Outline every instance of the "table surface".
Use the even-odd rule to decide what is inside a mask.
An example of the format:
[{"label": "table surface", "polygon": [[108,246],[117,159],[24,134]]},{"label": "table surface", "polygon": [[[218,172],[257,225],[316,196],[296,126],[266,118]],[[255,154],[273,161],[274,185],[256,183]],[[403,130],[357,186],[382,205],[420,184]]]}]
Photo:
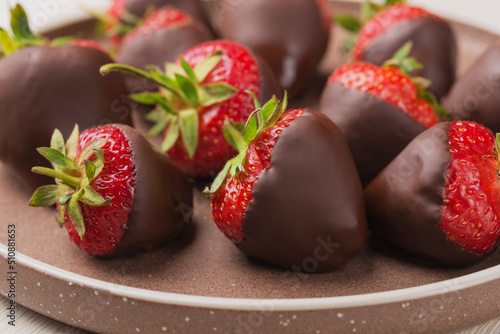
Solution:
[{"label": "table surface", "polygon": [[[21,0],[7,0],[0,3],[0,27],[7,27],[9,18],[7,9],[18,2],[22,3],[30,16],[37,19],[32,24],[35,31],[49,30],[69,22],[87,17],[83,9],[88,8],[96,10],[104,10],[109,4],[111,0],[49,0],[43,1]],[[427,8],[445,17],[454,19],[478,26],[496,33],[500,34],[500,22],[497,15],[500,10],[500,2],[496,0],[482,0],[481,7],[477,6],[477,1],[469,0],[442,0],[438,1],[430,0],[410,0],[411,3]],[[10,326],[6,319],[6,309],[8,305],[8,299],[0,295],[0,307],[2,311],[0,319],[0,333],[69,333],[74,334],[87,332],[61,323],[25,308],[20,305],[16,305],[16,327]],[[466,329],[456,334],[481,334],[500,333],[500,316],[499,318],[470,329]],[[351,2],[360,0],[347,0]]]}]

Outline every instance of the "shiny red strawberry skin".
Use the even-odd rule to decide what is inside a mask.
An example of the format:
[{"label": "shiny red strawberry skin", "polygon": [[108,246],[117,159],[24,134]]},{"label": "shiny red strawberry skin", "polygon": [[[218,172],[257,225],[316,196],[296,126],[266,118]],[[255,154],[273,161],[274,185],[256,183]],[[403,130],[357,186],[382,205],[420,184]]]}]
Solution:
[{"label": "shiny red strawberry skin", "polygon": [[198,63],[218,50],[223,52],[222,59],[202,83],[225,83],[234,87],[238,90],[228,100],[206,107],[202,107],[199,111],[199,138],[197,150],[191,160],[180,138],[167,153],[168,156],[189,175],[195,177],[202,177],[217,173],[236,152],[225,139],[221,129],[226,119],[236,122],[245,123],[254,108],[253,97],[244,90],[250,90],[259,98],[261,91],[261,78],[259,65],[254,57],[246,47],[231,41],[212,41],[197,46],[184,53],[182,57],[193,67]]},{"label": "shiny red strawberry skin", "polygon": [[342,66],[336,69],[329,79],[328,84],[336,82],[348,88],[368,93],[397,107],[407,114],[419,123],[427,127],[430,127],[438,123],[438,118],[431,104],[426,101],[419,98],[416,87],[408,77],[395,68],[374,66],[376,65],[363,62],[354,62]]},{"label": "shiny red strawberry skin", "polygon": [[125,10],[125,4],[127,0],[113,0],[113,1],[107,12],[107,14],[111,20],[117,22],[113,24],[104,24],[104,28],[113,46],[117,47],[121,44],[122,38],[119,34],[114,34],[113,29],[115,28],[115,24],[118,24],[122,15]]},{"label": "shiny red strawberry skin", "polygon": [[85,131],[81,133],[78,146],[79,152],[94,140],[106,138],[107,142],[103,148],[104,152],[104,167],[102,171],[92,182],[90,186],[105,199],[112,199],[109,205],[98,207],[92,207],[84,204],[80,204],[86,230],[83,240],[81,240],[68,214],[65,215],[65,225],[72,241],[80,248],[93,255],[105,255],[112,252],[120,241],[127,227],[128,218],[132,210],[134,198],[134,189],[136,177],[134,165],[132,159],[132,154],[129,143],[123,132],[114,126],[108,125]]},{"label": "shiny red strawberry skin", "polygon": [[448,239],[459,244],[466,249],[477,254],[486,254],[494,248],[500,235],[500,198],[498,168],[499,170],[498,155],[495,149],[495,138],[489,130],[482,126],[472,122],[451,122],[449,136],[450,151],[453,156],[446,175],[446,185],[444,191],[442,216],[439,226],[445,233]]},{"label": "shiny red strawberry skin", "polygon": [[189,24],[193,22],[192,18],[183,12],[179,10],[172,7],[164,7],[156,10],[147,16],[142,23],[129,33],[126,36],[123,41],[123,45],[129,43],[138,37],[146,35],[157,30],[166,29]]},{"label": "shiny red strawberry skin", "polygon": [[247,150],[247,159],[245,165],[245,172],[240,173],[232,177],[228,177],[216,192],[212,195],[212,208],[213,220],[221,231],[232,241],[237,244],[244,239],[242,228],[244,216],[249,204],[253,197],[252,192],[254,184],[264,170],[271,168],[271,152],[279,137],[283,130],[288,127],[293,120],[303,114],[304,109],[294,109],[283,114],[279,121],[272,127],[259,134],[255,140],[251,142]]},{"label": "shiny red strawberry skin", "polygon": [[407,5],[407,4],[398,3],[384,9],[366,22],[361,28],[353,48],[353,60],[357,61],[361,60],[365,49],[374,39],[392,29],[397,29],[396,26],[404,22],[425,17],[432,17],[436,19],[441,19],[421,8]]}]

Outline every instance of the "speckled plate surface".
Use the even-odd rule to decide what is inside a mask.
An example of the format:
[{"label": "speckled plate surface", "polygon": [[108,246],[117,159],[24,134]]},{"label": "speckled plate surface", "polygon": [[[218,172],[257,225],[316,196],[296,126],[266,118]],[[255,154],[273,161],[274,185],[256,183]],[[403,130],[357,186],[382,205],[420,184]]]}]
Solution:
[{"label": "speckled plate surface", "polygon": [[[112,260],[98,259],[87,255],[71,244],[64,229],[59,229],[55,221],[55,211],[47,208],[32,208],[27,206],[29,195],[0,163],[0,267],[3,274],[8,272],[7,225],[16,225],[16,302],[40,313],[65,323],[91,331],[111,333],[150,333],[165,332],[176,333],[333,333],[447,333],[466,328],[500,316],[500,254],[499,250],[481,264],[464,268],[439,267],[412,262],[400,256],[393,250],[372,241],[354,261],[341,270],[327,274],[307,275],[282,270],[248,258],[227,241],[211,221],[209,204],[199,191],[195,190],[194,223],[171,244],[146,253]],[[463,72],[486,47],[496,40],[498,36],[455,22],[451,22],[459,43],[459,73]],[[345,35],[337,28],[327,55],[309,92],[297,105],[313,105],[331,70],[347,60],[339,54],[339,45]],[[92,22],[84,22],[65,28],[66,32],[91,33]],[[337,11],[353,11],[356,5],[333,2]],[[9,282],[2,278],[0,282],[0,293],[8,295]]]}]

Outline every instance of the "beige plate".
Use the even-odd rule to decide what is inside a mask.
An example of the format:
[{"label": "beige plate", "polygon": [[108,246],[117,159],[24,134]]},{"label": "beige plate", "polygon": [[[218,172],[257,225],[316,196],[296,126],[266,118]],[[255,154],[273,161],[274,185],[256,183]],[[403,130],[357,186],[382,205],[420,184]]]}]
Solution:
[{"label": "beige plate", "polygon": [[[481,264],[465,268],[436,267],[413,262],[397,256],[395,252],[373,242],[352,262],[343,269],[329,274],[305,275],[283,270],[249,259],[241,253],[219,232],[211,221],[208,201],[195,191],[194,224],[171,244],[148,253],[112,260],[98,259],[87,255],[70,243],[64,230],[57,227],[53,209],[27,207],[28,195],[0,164],[0,236],[1,272],[8,272],[7,225],[16,225],[16,302],[56,320],[91,331],[117,333],[149,333],[164,332],[191,333],[260,333],[299,332],[322,333],[341,332],[372,333],[442,333],[467,328],[499,316],[500,281],[500,251],[494,254]],[[497,36],[454,22],[453,27],[459,40],[461,73]],[[319,75],[309,94],[299,104],[315,100],[324,84],[326,76],[337,65],[344,61],[337,50],[339,42],[346,36],[337,28],[327,59],[322,65],[323,75]],[[65,28],[66,32],[91,31],[90,23],[86,22]],[[0,293],[7,295],[8,283],[3,277],[0,281]],[[353,10],[353,5],[334,3],[338,11]]]}]

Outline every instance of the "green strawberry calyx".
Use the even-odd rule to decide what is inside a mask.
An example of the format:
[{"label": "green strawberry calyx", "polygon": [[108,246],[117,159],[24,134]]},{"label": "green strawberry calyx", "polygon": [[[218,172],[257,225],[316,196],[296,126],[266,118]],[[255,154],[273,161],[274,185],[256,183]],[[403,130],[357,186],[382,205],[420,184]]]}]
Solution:
[{"label": "green strawberry calyx", "polygon": [[409,56],[413,45],[413,41],[408,41],[397,51],[391,59],[386,61],[383,65],[385,67],[394,67],[409,78],[417,90],[418,97],[428,102],[433,108],[437,116],[441,119],[448,119],[450,116],[448,112],[441,106],[434,94],[431,93],[428,89],[431,84],[431,80],[419,76],[411,77],[411,73],[415,70],[423,68],[423,65],[415,58]]},{"label": "green strawberry calyx", "polygon": [[368,0],[361,3],[361,15],[360,19],[355,16],[350,14],[340,13],[333,16],[333,21],[349,32],[350,34],[342,46],[342,51],[345,53],[349,53],[353,48],[359,31],[363,25],[365,23],[382,10],[388,7],[397,3],[406,3],[408,0],[386,0],[385,5],[378,5]]},{"label": "green strawberry calyx", "polygon": [[43,37],[34,34],[30,28],[28,18],[24,9],[21,5],[17,4],[11,11],[11,19],[10,24],[13,35],[12,37],[5,29],[0,28],[0,36],[1,56],[7,56],[19,49],[29,46],[34,46],[47,44],[47,40]]},{"label": "green strawberry calyx", "polygon": [[50,206],[60,204],[60,215],[56,219],[60,226],[63,226],[66,211],[73,223],[81,240],[85,234],[85,225],[79,203],[95,207],[108,205],[111,199],[105,199],[91,188],[90,184],[101,172],[104,166],[104,153],[102,148],[106,143],[106,139],[99,139],[92,142],[84,148],[80,155],[77,155],[77,150],[79,135],[79,129],[76,124],[66,143],[60,131],[56,129],[52,135],[50,147],[41,147],[36,150],[50,162],[53,168],[39,167],[33,167],[32,172],[55,178],[55,184],[38,187],[28,203],[32,206]]},{"label": "green strawberry calyx", "polygon": [[[110,36],[118,35],[117,36],[123,37],[132,31],[136,27],[140,25],[144,21],[141,18],[127,11],[123,11],[120,15],[120,18],[115,18],[110,15],[103,13],[90,9],[86,9],[86,12],[93,17],[98,21],[96,29],[99,34],[107,34]],[[151,11],[149,8],[145,15]]]},{"label": "green strawberry calyx", "polygon": [[147,66],[146,71],[130,66],[122,64],[108,64],[101,67],[101,74],[105,75],[113,71],[119,71],[126,72],[146,78],[159,85],[159,91],[153,92],[149,91],[130,95],[131,99],[136,102],[148,105],[153,105],[157,107],[145,117],[155,123],[147,136],[157,136],[166,130],[161,149],[164,152],[168,151],[177,141],[181,137],[189,157],[193,158],[198,145],[199,127],[199,114],[206,108],[225,101],[238,91],[235,87],[222,82],[212,83],[205,83],[204,81],[220,62],[223,52],[218,50],[193,67],[180,57],[180,65],[173,63],[166,63],[164,71],[156,66]]},{"label": "green strawberry calyx", "polygon": [[227,119],[222,129],[225,139],[239,152],[237,156],[227,162],[224,167],[215,179],[210,188],[205,189],[204,194],[208,196],[216,192],[220,187],[228,175],[235,176],[239,173],[245,173],[245,169],[244,164],[247,159],[247,150],[249,146],[257,137],[261,133],[275,125],[287,108],[287,94],[286,90],[282,101],[278,100],[275,96],[263,106],[261,106],[256,96],[251,91],[246,91],[253,96],[256,109],[251,113],[245,124],[234,122]]}]

